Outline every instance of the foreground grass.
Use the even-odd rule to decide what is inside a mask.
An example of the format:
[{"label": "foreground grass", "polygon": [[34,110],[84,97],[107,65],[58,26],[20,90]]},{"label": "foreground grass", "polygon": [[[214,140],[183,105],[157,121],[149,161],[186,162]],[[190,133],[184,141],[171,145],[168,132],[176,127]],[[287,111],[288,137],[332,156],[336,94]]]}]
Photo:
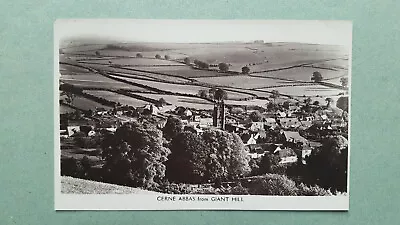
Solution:
[{"label": "foreground grass", "polygon": [[87,180],[70,177],[62,176],[61,179],[61,193],[66,194],[158,194],[155,192],[145,190],[112,184],[98,182]]}]

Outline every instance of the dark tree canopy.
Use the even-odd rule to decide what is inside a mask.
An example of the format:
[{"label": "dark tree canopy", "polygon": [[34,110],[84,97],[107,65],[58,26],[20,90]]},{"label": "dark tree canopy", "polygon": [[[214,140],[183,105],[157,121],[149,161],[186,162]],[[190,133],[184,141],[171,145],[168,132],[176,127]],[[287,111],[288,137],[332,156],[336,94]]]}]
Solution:
[{"label": "dark tree canopy", "polygon": [[230,179],[234,179],[245,175],[250,172],[250,168],[248,162],[249,160],[243,143],[240,137],[236,134],[220,130],[208,130],[203,133],[203,138],[206,144],[209,148],[210,152],[207,164],[209,168],[206,172],[207,172],[209,178],[214,181],[220,179],[225,180]]},{"label": "dark tree canopy", "polygon": [[142,58],[144,56],[140,53],[137,53],[136,56],[138,58]]},{"label": "dark tree canopy", "polygon": [[209,69],[209,64],[202,61],[196,59],[195,61],[194,59],[194,63],[198,68],[203,69]]},{"label": "dark tree canopy", "polygon": [[261,113],[262,112],[260,112],[256,110],[257,111],[254,111],[249,115],[250,119],[254,122],[260,122],[262,121],[264,117]]},{"label": "dark tree canopy", "polygon": [[155,56],[156,59],[161,59],[161,55],[157,54]]},{"label": "dark tree canopy", "polygon": [[347,87],[348,85],[348,78],[346,77],[342,77],[340,80],[341,84],[343,87]]},{"label": "dark tree canopy", "polygon": [[171,116],[169,116],[166,123],[165,127],[163,129],[163,133],[165,137],[165,138],[170,140],[177,136],[177,135],[183,131],[183,125],[182,121],[178,118]]},{"label": "dark tree canopy", "polygon": [[247,66],[243,67],[242,68],[242,73],[245,74],[249,74],[250,72],[250,68]]},{"label": "dark tree canopy", "polygon": [[320,186],[327,189],[331,189],[335,191],[347,192],[347,176],[348,154],[348,141],[342,136],[338,135],[336,136],[332,136],[325,139],[322,144],[324,145],[317,150],[313,151],[309,158],[307,160],[307,167],[313,177],[314,182]]},{"label": "dark tree canopy", "polygon": [[167,60],[170,60],[172,58],[168,55],[166,55],[163,57]]},{"label": "dark tree canopy", "polygon": [[347,112],[348,112],[349,106],[348,97],[340,97],[337,101],[336,106],[341,109]]},{"label": "dark tree canopy", "polygon": [[206,90],[202,89],[204,90],[199,90],[199,91],[198,95],[202,98],[207,98],[208,97],[208,93],[207,90]]},{"label": "dark tree canopy", "polygon": [[166,169],[164,163],[167,159],[168,154],[170,153],[169,149],[163,146],[163,139],[162,132],[156,128],[156,126],[150,123],[145,123],[131,122],[124,125],[117,129],[116,134],[106,136],[103,145],[103,158],[105,162],[103,168],[105,172],[105,177],[106,181],[130,186],[143,187],[149,188],[158,186],[164,178]]},{"label": "dark tree canopy", "polygon": [[314,72],[313,73],[313,74],[311,78],[312,81],[316,82],[320,82],[324,79],[323,78],[320,72],[316,71]]},{"label": "dark tree canopy", "polygon": [[204,182],[208,179],[206,176],[207,167],[206,166],[207,154],[209,151],[202,138],[196,134],[187,131],[178,134],[171,142],[171,155],[169,155],[169,159],[167,162],[167,170],[166,175],[169,181],[180,183],[199,183]]},{"label": "dark tree canopy", "polygon": [[187,57],[184,59],[184,63],[187,65],[190,65],[191,63],[191,61],[189,57]]},{"label": "dark tree canopy", "polygon": [[220,88],[216,89],[216,90],[214,94],[214,99],[218,101],[219,101],[227,99],[227,92],[224,90]]},{"label": "dark tree canopy", "polygon": [[229,65],[226,63],[219,63],[218,66],[220,71],[225,72],[227,72],[229,69]]}]

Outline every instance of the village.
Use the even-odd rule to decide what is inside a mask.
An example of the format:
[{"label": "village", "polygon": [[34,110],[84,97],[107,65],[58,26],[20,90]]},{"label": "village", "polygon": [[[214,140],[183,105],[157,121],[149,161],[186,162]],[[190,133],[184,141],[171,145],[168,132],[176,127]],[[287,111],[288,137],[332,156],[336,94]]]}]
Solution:
[{"label": "village", "polygon": [[279,155],[280,164],[288,164],[300,161],[305,165],[307,158],[314,149],[321,146],[321,140],[330,135],[341,135],[347,138],[348,128],[348,115],[346,111],[337,107],[333,98],[326,98],[326,104],[312,101],[308,98],[301,101],[294,99],[284,99],[277,104],[276,99],[263,106],[239,106],[225,105],[223,100],[216,102],[213,110],[202,110],[165,104],[160,98],[160,104],[148,104],[142,107],[123,106],[118,105],[112,109],[97,108],[93,111],[81,112],[77,111],[73,113],[60,115],[60,137],[67,139],[79,133],[89,137],[94,136],[98,133],[114,133],[122,125],[128,122],[141,120],[144,116],[156,122],[159,129],[163,129],[169,117],[178,118],[184,126],[183,130],[192,132],[199,135],[208,129],[219,129],[239,135],[245,146],[249,158],[257,159],[267,154]]}]

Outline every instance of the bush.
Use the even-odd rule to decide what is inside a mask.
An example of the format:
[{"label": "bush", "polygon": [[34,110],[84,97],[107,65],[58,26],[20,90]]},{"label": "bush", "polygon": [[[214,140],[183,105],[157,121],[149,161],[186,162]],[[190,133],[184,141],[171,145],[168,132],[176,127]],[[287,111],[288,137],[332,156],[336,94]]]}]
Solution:
[{"label": "bush", "polygon": [[85,156],[82,160],[78,160],[74,158],[71,157],[64,159],[61,160],[61,175],[64,176],[70,176],[80,178],[86,178],[86,177],[91,166],[88,158]]},{"label": "bush", "polygon": [[259,195],[267,195],[290,196],[296,196],[298,191],[295,182],[291,180],[284,175],[272,174],[266,174],[265,176],[255,179],[257,180],[252,181],[249,188],[249,192],[250,194]]},{"label": "bush", "polygon": [[242,67],[242,73],[245,74],[249,74],[250,72],[250,68],[246,66],[244,67]]},{"label": "bush", "polygon": [[305,184],[301,183],[302,184],[298,185],[298,195],[301,196],[328,196],[333,194],[328,190],[326,190],[318,186],[306,186]]}]

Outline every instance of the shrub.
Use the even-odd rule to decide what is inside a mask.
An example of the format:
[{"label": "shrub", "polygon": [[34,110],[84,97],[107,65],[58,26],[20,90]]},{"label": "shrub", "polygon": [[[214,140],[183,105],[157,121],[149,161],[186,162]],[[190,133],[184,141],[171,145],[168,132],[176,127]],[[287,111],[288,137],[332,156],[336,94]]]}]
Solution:
[{"label": "shrub", "polygon": [[298,185],[298,195],[301,196],[328,196],[333,194],[328,190],[326,190],[316,185],[317,186],[306,186],[305,184],[301,183],[302,184]]},{"label": "shrub", "polygon": [[251,187],[249,187],[249,191],[251,194],[260,195],[267,195],[290,196],[296,196],[298,191],[295,182],[291,180],[284,175],[272,174],[266,174],[265,176],[258,178],[255,180],[251,182]]}]

